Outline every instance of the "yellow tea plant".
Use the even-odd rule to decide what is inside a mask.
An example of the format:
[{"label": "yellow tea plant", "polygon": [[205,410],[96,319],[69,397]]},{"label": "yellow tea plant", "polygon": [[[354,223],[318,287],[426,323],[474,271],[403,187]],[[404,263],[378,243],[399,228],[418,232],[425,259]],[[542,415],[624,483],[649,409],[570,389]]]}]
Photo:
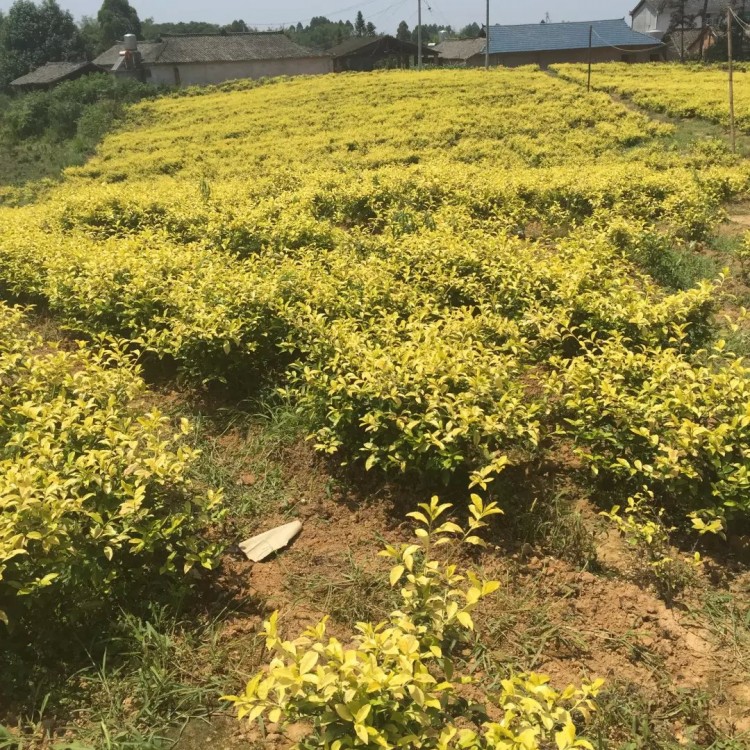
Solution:
[{"label": "yellow tea plant", "polygon": [[678,328],[673,331],[672,346],[631,349],[616,339],[590,349],[564,367],[559,381],[550,381],[561,401],[561,430],[571,437],[580,456],[588,463],[594,474],[606,476],[634,489],[646,485],[660,496],[660,502],[670,502],[689,511],[703,511],[727,517],[747,514],[750,479],[746,458],[750,436],[748,373],[744,360],[728,351],[722,341],[686,356],[686,330]]},{"label": "yellow tea plant", "polygon": [[494,503],[486,504],[474,494],[469,505],[470,517],[466,528],[441,518],[450,507],[434,498],[409,516],[419,521],[416,543],[386,548],[382,554],[395,561],[390,576],[392,586],[400,586],[402,606],[383,623],[359,623],[350,644],[326,635],[326,619],[289,642],[279,636],[277,612],[263,625],[266,644],[273,657],[267,667],[251,679],[242,695],[226,697],[236,705],[239,719],[253,722],[263,717],[272,722],[305,722],[309,727],[308,735],[293,746],[301,749],[390,748],[405,747],[441,750],[450,748],[514,750],[593,748],[578,731],[595,709],[595,699],[603,683],[599,680],[559,692],[550,686],[548,678],[535,674],[512,675],[500,681],[499,689],[481,700],[474,697],[482,685],[462,670],[457,649],[473,637],[472,609],[499,588],[499,582],[485,580],[434,554],[438,547],[453,558],[463,545],[483,545],[480,533],[488,518],[501,511]]},{"label": "yellow tea plant", "polygon": [[[697,117],[729,125],[729,103],[726,91],[727,71],[722,65],[657,63],[634,66],[623,63],[594,64],[592,72],[592,85],[595,89],[617,93],[630,99],[641,107],[657,112],[662,112],[675,117]],[[735,82],[735,106],[738,126],[744,130],[750,129],[750,84],[746,71],[740,66]],[[564,78],[584,83],[586,79],[586,66],[569,64],[552,66],[554,70]]]},{"label": "yellow tea plant", "polygon": [[202,533],[217,515],[220,492],[199,493],[191,487],[190,472],[197,455],[185,439],[191,428],[185,419],[176,430],[162,413],[138,405],[146,392],[136,366],[122,343],[114,342],[68,349],[44,340],[26,326],[23,311],[0,304],[0,619],[4,620],[23,597],[31,597],[46,586],[69,587],[92,599],[106,594],[122,573],[144,565],[160,573],[186,572],[196,565],[211,568],[219,548],[202,540]]},{"label": "yellow tea plant", "polygon": [[625,507],[615,506],[609,511],[601,513],[612,522],[626,541],[637,554],[636,558],[642,570],[655,585],[659,594],[666,602],[671,604],[676,596],[693,577],[694,569],[702,565],[702,560],[698,551],[690,557],[682,555],[671,546],[671,534],[678,529],[667,524],[665,517],[666,510],[658,507],[653,494],[646,486],[642,491],[628,498]]},{"label": "yellow tea plant", "polygon": [[[727,515],[746,512],[747,435],[741,419],[748,375],[741,361],[709,351],[723,280],[670,276],[671,250],[706,237],[723,215],[722,203],[750,188],[748,165],[708,148],[684,150],[672,127],[633,111],[600,91],[584,97],[579,84],[526,67],[519,70],[384,72],[362,77],[332,76],[226,86],[148,101],[133,108],[127,125],[104,140],[95,156],[29,205],[0,205],[0,288],[7,297],[43,303],[61,323],[88,336],[115,335],[155,357],[173,361],[192,382],[246,388],[262,382],[283,391],[306,418],[314,445],[340,462],[435,481],[463,475],[480,487],[510,465],[528,465],[539,459],[561,432],[572,441],[592,471],[626,479],[623,498],[646,482],[659,498],[684,498],[685,511],[727,508]],[[667,426],[655,445],[656,423]]]}]

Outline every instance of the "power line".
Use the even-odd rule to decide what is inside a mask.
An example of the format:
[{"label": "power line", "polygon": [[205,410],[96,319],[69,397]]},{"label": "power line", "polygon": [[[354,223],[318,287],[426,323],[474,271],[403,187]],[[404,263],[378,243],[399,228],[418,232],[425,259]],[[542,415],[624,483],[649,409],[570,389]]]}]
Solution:
[{"label": "power line", "polygon": [[750,24],[749,24],[741,19],[731,6],[728,6],[728,9],[734,18],[740,26],[746,33],[750,33]]},{"label": "power line", "polygon": [[398,1],[380,11],[376,11],[376,12],[368,15],[368,19],[376,18],[388,12],[396,9],[402,7],[407,4],[411,0],[396,0]]},{"label": "power line", "polygon": [[[452,26],[448,20],[446,15],[437,7],[435,2],[432,0],[432,8],[428,4],[428,9],[436,20],[441,20],[441,25],[446,26]],[[437,14],[434,12],[437,11]],[[437,17],[440,16],[440,18]]]},{"label": "power line", "polygon": [[[364,8],[377,3],[382,2],[382,0],[363,0],[357,4],[336,10],[328,11],[319,15],[323,17],[335,16]],[[257,27],[276,28],[289,27],[305,20],[312,20],[313,16],[302,19],[297,19],[293,21],[258,23],[248,23],[248,26]],[[404,5],[408,0],[399,0],[399,2],[387,7],[380,11],[376,11],[371,17],[376,16],[393,9],[399,4]]]},{"label": "power line", "polygon": [[592,26],[593,34],[597,37],[609,48],[617,50],[626,53],[632,53],[636,52],[640,53],[647,52],[659,49],[663,49],[665,45],[662,43],[653,47],[635,50],[631,48],[624,48],[611,44],[598,33]]}]

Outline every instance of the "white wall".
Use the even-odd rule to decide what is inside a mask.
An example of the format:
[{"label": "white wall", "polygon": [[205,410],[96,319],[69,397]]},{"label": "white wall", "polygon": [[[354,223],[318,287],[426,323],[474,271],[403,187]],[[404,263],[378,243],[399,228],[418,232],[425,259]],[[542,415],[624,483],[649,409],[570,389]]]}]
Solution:
[{"label": "white wall", "polygon": [[149,64],[151,75],[148,81],[154,84],[160,84],[188,86],[193,85],[216,84],[233,79],[256,79],[264,77],[323,74],[333,72],[333,59],[323,57],[313,58],[289,58],[285,59],[239,62],[195,63],[183,63],[175,65]]},{"label": "white wall", "polygon": [[[642,33],[647,33],[659,30],[666,31],[666,28],[661,29],[658,24],[658,16],[648,6],[643,5],[636,15],[633,16],[632,25],[633,30]],[[666,14],[660,14],[663,16]]]}]

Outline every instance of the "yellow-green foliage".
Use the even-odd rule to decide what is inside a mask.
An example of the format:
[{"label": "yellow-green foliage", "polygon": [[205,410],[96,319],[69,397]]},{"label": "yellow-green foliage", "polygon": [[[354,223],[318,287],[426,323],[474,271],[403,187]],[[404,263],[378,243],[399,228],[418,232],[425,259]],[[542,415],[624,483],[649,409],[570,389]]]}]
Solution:
[{"label": "yellow-green foliage", "polygon": [[726,352],[724,342],[719,342],[710,350],[698,350],[688,359],[680,351],[684,341],[678,330],[675,335],[675,348],[644,348],[632,352],[616,339],[570,362],[554,386],[559,395],[567,431],[594,472],[607,472],[626,487],[646,484],[689,510],[719,509],[729,514],[750,511],[748,449],[750,434],[750,372],[742,359]]},{"label": "yellow-green foliage", "polygon": [[0,618],[5,619],[2,610],[11,611],[15,596],[28,596],[47,586],[80,586],[77,596],[97,597],[106,592],[123,569],[145,563],[160,571],[187,570],[197,564],[210,566],[217,550],[199,539],[199,532],[206,526],[220,497],[215,493],[203,498],[191,489],[188,473],[197,453],[184,440],[190,428],[185,419],[177,433],[159,411],[138,406],[145,388],[132,359],[118,343],[64,350],[27,329],[22,311],[0,304]]},{"label": "yellow-green foliage", "polygon": [[294,746],[299,749],[396,748],[495,750],[529,750],[583,748],[592,749],[592,745],[578,734],[576,723],[588,720],[602,681],[559,692],[550,687],[548,678],[535,674],[513,675],[500,680],[497,692],[480,700],[465,697],[461,686],[481,684],[462,669],[456,657],[461,645],[472,642],[474,625],[470,612],[501,586],[498,581],[487,581],[435,556],[434,549],[440,546],[449,557],[462,545],[482,545],[479,533],[489,517],[501,511],[493,504],[485,505],[477,495],[469,503],[470,520],[466,529],[440,518],[451,506],[434,499],[409,515],[418,520],[417,543],[387,548],[383,554],[396,562],[391,572],[391,585],[400,585],[402,604],[383,624],[359,623],[350,645],[326,635],[326,619],[291,642],[283,640],[278,634],[278,613],[274,613],[263,627],[267,647],[274,655],[268,666],[250,681],[242,695],[228,697],[238,708],[239,718],[254,721],[264,716],[273,722],[310,722],[309,735]]},{"label": "yellow-green foliage", "polygon": [[[601,92],[586,96],[577,85],[530,68],[521,70],[394,72],[285,80],[265,85],[238,84],[141,104],[131,110],[129,125],[105,140],[96,156],[33,206],[0,208],[0,284],[9,294],[43,300],[62,321],[89,334],[112,333],[175,362],[193,379],[238,382],[260,373],[280,387],[309,419],[316,446],[342,460],[389,471],[466,476],[483,487],[507,465],[535,460],[559,432],[572,437],[593,469],[622,476],[621,457],[637,469],[631,481],[690,498],[691,509],[747,507],[741,497],[749,447],[741,416],[747,375],[741,363],[704,355],[721,279],[672,294],[646,272],[660,246],[705,236],[722,216],[722,202],[749,189],[750,169],[741,162],[697,150],[687,155],[669,147],[672,128],[623,107]],[[604,381],[633,406],[638,429],[657,416],[669,427],[663,444],[681,451],[675,470],[636,468],[657,465],[653,447],[632,456],[633,434],[629,421],[606,414],[608,397],[590,407]],[[705,383],[695,414],[672,391],[667,399],[657,392],[673,360],[682,380]],[[618,393],[629,358],[645,360],[643,376]],[[694,424],[713,436],[683,450],[678,445]],[[608,422],[606,440],[586,428],[590,419]],[[716,416],[738,417],[717,431]]]},{"label": "yellow-green foliage", "polygon": [[[636,565],[653,580],[659,593],[668,603],[672,602],[674,596],[690,580],[693,569],[702,565],[702,559],[697,551],[689,558],[682,555],[671,547],[671,534],[678,529],[667,525],[665,509],[658,507],[653,492],[645,485],[641,491],[628,498],[624,507],[615,506],[609,511],[601,514],[606,517],[614,524],[623,537],[636,553]],[[715,520],[709,525],[695,515],[693,519],[694,527],[702,533],[717,533],[721,528],[721,521]]]},{"label": "yellow-green foliage", "polygon": [[[596,90],[612,92],[625,96],[640,106],[656,112],[662,112],[675,117],[698,117],[728,125],[729,116],[728,74],[725,66],[696,64],[686,65],[676,63],[670,64],[659,63],[636,65],[621,63],[596,64],[592,68],[592,85]],[[746,66],[737,66],[735,74],[735,108],[738,127],[746,131],[750,129],[750,73]],[[584,83],[587,75],[586,66],[570,64],[552,66],[556,73],[567,79]]]}]

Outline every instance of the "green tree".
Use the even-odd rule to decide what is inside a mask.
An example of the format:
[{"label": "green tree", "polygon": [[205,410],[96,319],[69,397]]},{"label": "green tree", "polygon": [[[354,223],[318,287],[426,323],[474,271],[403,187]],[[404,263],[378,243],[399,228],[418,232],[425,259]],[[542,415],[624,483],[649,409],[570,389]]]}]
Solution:
[{"label": "green tree", "polygon": [[371,22],[367,22],[366,27],[365,35],[368,36],[375,36],[377,35],[377,31],[375,25]]},{"label": "green tree", "polygon": [[140,38],[142,37],[142,30],[141,23],[136,10],[129,4],[128,0],[104,0],[97,15],[97,19],[101,29],[102,45],[106,48],[112,46],[126,34],[131,33]]},{"label": "green tree", "polygon": [[[439,43],[441,39],[440,31],[444,31],[448,36],[452,36],[453,31],[451,26],[442,26],[435,24],[422,24],[422,36],[423,44],[434,43]],[[415,25],[411,32],[411,40],[416,43],[418,38],[418,29]]]},{"label": "green tree", "polygon": [[469,24],[462,28],[459,32],[459,37],[463,38],[467,38],[471,39],[478,38],[481,32],[481,28],[479,24],[474,22]]},{"label": "green tree", "polygon": [[79,24],[79,28],[85,50],[85,54],[88,59],[92,59],[103,51],[101,28],[98,22],[94,17],[88,16],[83,16]]},{"label": "green tree", "polygon": [[222,28],[229,32],[249,32],[250,29],[245,22],[241,19],[232,21],[229,25]]},{"label": "green tree", "polygon": [[[715,15],[715,20],[712,27],[718,34],[718,42],[707,50],[704,56],[708,61],[726,63],[728,56],[728,33],[726,12],[720,12]],[[734,22],[732,26],[733,58],[739,61],[747,61],[750,57],[750,48],[747,44],[747,38],[740,23]],[[740,4],[735,2],[736,13],[743,24],[750,24],[750,9],[744,11]]]},{"label": "green tree", "polygon": [[351,21],[340,21],[334,22],[323,16],[313,18],[308,26],[304,28],[300,23],[296,27],[290,26],[286,32],[288,36],[302,46],[323,50],[327,50],[351,37],[354,31],[354,27]]},{"label": "green tree", "polygon": [[146,40],[153,40],[158,38],[164,34],[219,34],[223,28],[220,25],[212,23],[199,21],[181,22],[170,22],[158,23],[154,22],[153,18],[148,18],[141,21],[141,26],[142,38]]},{"label": "green tree", "polygon": [[61,9],[55,0],[43,0],[39,6],[31,0],[16,0],[9,10],[0,27],[0,88],[6,88],[10,81],[50,61],[73,61],[85,58],[85,47],[83,39],[70,13]]},{"label": "green tree", "polygon": [[366,24],[362,12],[358,11],[354,25],[355,33],[356,37],[361,37],[365,35],[366,31]]},{"label": "green tree", "polygon": [[404,41],[411,41],[411,33],[408,25],[406,21],[401,21],[398,27],[396,35],[397,39]]}]

